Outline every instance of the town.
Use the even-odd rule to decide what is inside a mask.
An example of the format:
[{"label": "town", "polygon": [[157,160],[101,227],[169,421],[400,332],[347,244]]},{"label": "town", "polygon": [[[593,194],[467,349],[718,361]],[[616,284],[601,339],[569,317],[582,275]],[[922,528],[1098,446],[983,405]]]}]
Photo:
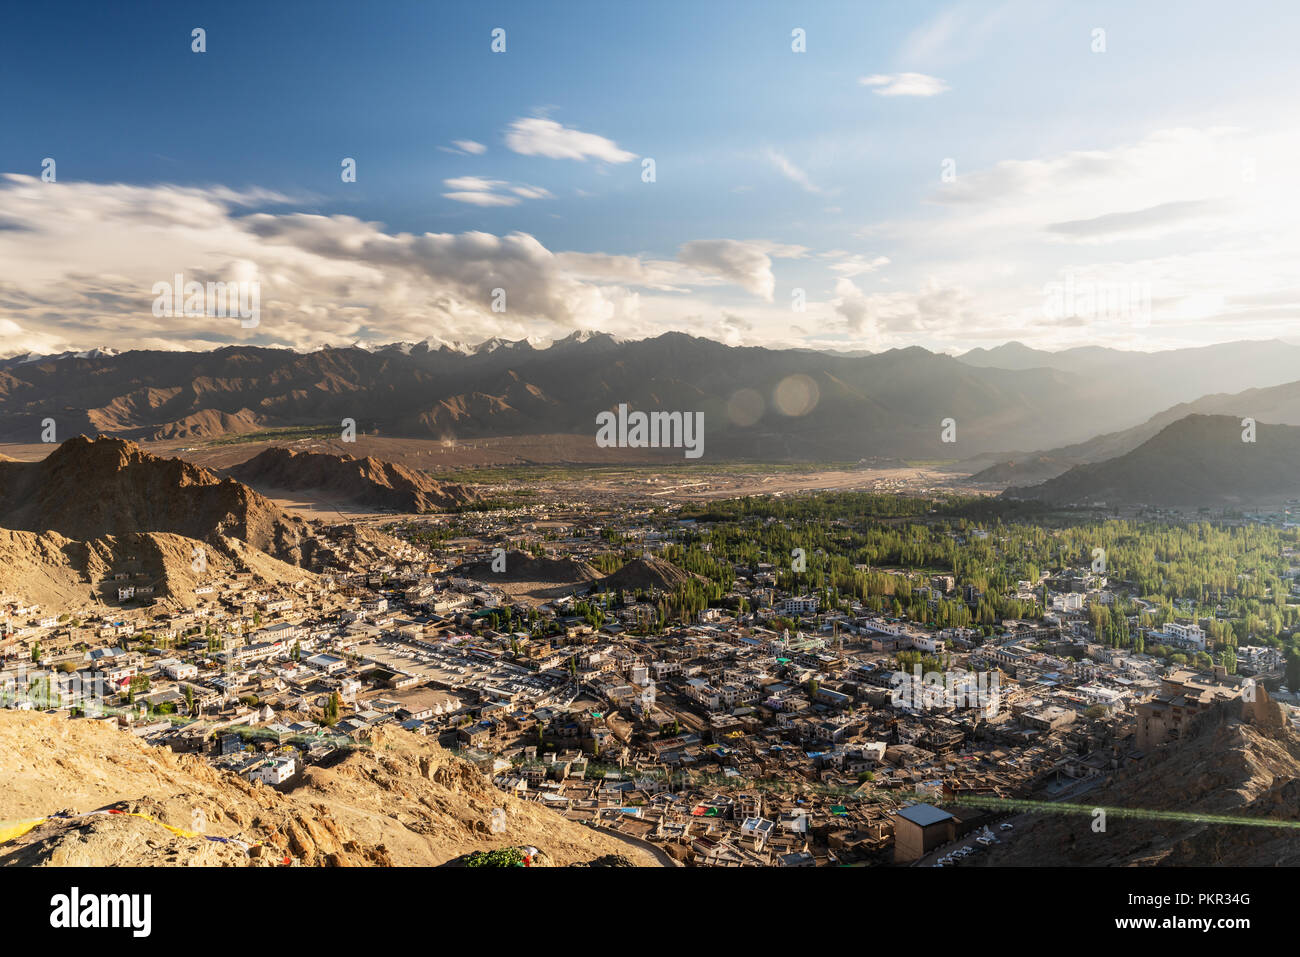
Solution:
[{"label": "town", "polygon": [[[128,563],[100,583],[107,602],[74,608],[40,608],[15,595],[0,596],[0,698],[7,707],[45,710],[99,722],[275,789],[292,789],[307,766],[328,765],[386,725],[429,736],[477,767],[498,789],[650,848],[667,864],[692,866],[959,865],[1017,837],[1021,800],[1071,803],[1116,775],[1135,773],[1195,715],[1223,701],[1261,722],[1295,722],[1295,677],[1279,633],[1293,630],[1300,555],[1293,529],[1270,529],[1233,558],[1279,575],[1254,593],[1234,583],[1198,600],[1154,598],[1136,562],[1112,547],[1109,574],[1093,548],[1052,547],[1078,560],[1041,568],[1019,544],[1017,526],[945,517],[970,504],[881,495],[805,497],[744,507],[745,520],[726,503],[596,507],[581,501],[499,506],[454,514],[317,524],[324,558],[299,580],[271,581],[250,570],[204,571],[190,593],[160,598],[161,584]],[[912,561],[859,562],[867,535],[906,537]],[[968,565],[965,551],[1014,560],[1029,577],[1010,579]],[[927,552],[926,540],[951,543],[947,572]],[[887,515],[847,518],[866,509],[911,516],[903,532]],[[1261,600],[1283,618],[1269,623],[1258,609]],[[1228,552],[1244,531],[1226,528]]]}]

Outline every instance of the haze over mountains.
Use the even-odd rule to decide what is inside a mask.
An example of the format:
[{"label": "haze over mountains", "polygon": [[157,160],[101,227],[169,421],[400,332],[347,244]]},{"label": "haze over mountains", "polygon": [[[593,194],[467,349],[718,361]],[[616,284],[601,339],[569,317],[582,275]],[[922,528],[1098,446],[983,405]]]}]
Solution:
[{"label": "haze over mountains", "polygon": [[[1228,415],[1240,420],[1250,416],[1258,422],[1300,426],[1300,381],[1267,388],[1251,389],[1239,393],[1206,395],[1193,402],[1179,404],[1163,411],[1135,428],[1097,436],[1085,442],[1034,453],[1016,453],[974,474],[971,478],[977,482],[1026,484],[1045,481],[1063,473],[1074,466],[1103,461],[1133,450],[1171,424],[1190,415]],[[967,463],[973,465],[982,464],[978,455]]]},{"label": "haze over mountains", "polygon": [[[852,461],[862,458],[965,459],[1023,449],[1053,449],[1134,427],[1178,404],[1207,395],[1271,387],[1300,379],[1300,348],[1279,342],[1246,342],[1152,354],[1088,348],[1048,354],[1012,344],[955,358],[913,347],[868,356],[737,347],[675,333],[638,341],[623,341],[599,333],[573,335],[544,349],[492,339],[472,350],[423,343],[300,352],[235,346],[204,353],[95,352],[40,359],[9,360],[0,366],[0,440],[36,442],[44,419],[54,418],[60,435],[104,433],[137,439],[207,438],[262,429],[298,426],[338,427],[345,417],[381,434],[437,439],[562,433],[593,436],[596,413],[622,404],[648,411],[703,411],[706,424],[705,460],[724,458],[763,460]],[[957,421],[956,443],[941,442],[941,422],[948,417]]]},{"label": "haze over mountains", "polygon": [[1069,504],[1144,504],[1181,507],[1212,506],[1245,506],[1300,498],[1300,427],[1257,424],[1253,441],[1244,441],[1241,421],[1233,416],[1190,415],[1174,422],[1130,452],[1105,461],[1077,466],[1059,476],[1029,488],[1008,488],[1006,497]]}]

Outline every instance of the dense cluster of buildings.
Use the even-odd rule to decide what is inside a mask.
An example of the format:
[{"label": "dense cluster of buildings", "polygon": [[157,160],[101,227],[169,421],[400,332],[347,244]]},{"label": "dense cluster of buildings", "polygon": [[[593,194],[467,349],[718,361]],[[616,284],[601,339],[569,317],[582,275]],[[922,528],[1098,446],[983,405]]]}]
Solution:
[{"label": "dense cluster of buildings", "polygon": [[[485,557],[500,542],[533,534],[569,554],[597,553],[602,525],[577,519],[545,522],[525,512],[484,515],[478,536],[426,550],[349,526],[334,529],[333,561],[292,583],[271,583],[248,571],[214,575],[167,605],[142,601],[138,590],[115,608],[46,610],[0,595],[0,695],[14,707],[62,707],[90,719],[109,720],[159,746],[205,754],[213,764],[273,787],[292,787],[303,768],[364,744],[373,728],[392,723],[456,749],[506,791],[656,848],[681,864],[718,866],[909,862],[998,819],[996,799],[1072,797],[1152,753],[1213,702],[1248,695],[1246,673],[1265,675],[1281,666],[1273,648],[1242,648],[1240,674],[1171,672],[1156,659],[1115,649],[1093,640],[1083,612],[1107,587],[1080,572],[1081,590],[1062,590],[1043,620],[1002,622],[991,636],[978,629],[927,629],[856,606],[829,613],[808,595],[779,593],[771,566],[736,569],[735,602],[650,629],[653,587],[590,595],[591,583],[556,589],[546,598],[516,596],[488,576],[464,577],[454,562]],[[673,529],[635,515],[622,530],[651,552],[672,540]],[[1205,634],[1195,622],[1166,624],[1162,634],[1195,647]],[[900,667],[899,656],[913,651],[931,666]],[[939,595],[953,590],[951,575],[927,583]]]}]

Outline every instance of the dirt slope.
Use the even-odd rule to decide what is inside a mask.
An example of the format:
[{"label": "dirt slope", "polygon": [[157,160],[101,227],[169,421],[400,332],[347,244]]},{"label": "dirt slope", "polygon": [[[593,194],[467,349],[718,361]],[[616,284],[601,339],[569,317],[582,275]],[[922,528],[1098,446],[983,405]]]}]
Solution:
[{"label": "dirt slope", "polygon": [[[1092,814],[1042,814],[1016,825],[1015,837],[976,856],[980,865],[1047,865],[1300,866],[1300,736],[1285,727],[1265,727],[1244,722],[1226,705],[1199,718],[1185,738],[1151,755],[1147,762],[1106,786],[1088,793],[1075,802],[1092,807],[1154,810],[1188,814],[1184,820],[1151,820],[1108,813],[1104,831],[1094,831]],[[1283,826],[1213,823],[1207,819],[1221,814],[1249,822],[1274,821]]]},{"label": "dirt slope", "polygon": [[491,560],[462,563],[453,570],[454,575],[490,584],[506,582],[517,582],[559,584],[579,584],[599,579],[599,572],[587,562],[569,557],[534,557],[528,553],[511,549],[505,556],[505,568],[502,572],[493,571]]},{"label": "dirt slope", "polygon": [[149,437],[154,440],[185,439],[199,439],[258,431],[262,426],[262,422],[256,414],[245,408],[233,414],[210,409],[205,409],[183,417],[154,431]]},{"label": "dirt slope", "polygon": [[622,588],[627,591],[658,589],[667,592],[671,592],[692,578],[691,574],[664,560],[652,557],[632,560],[601,581],[602,587],[611,590]]},{"label": "dirt slope", "polygon": [[[166,606],[193,605],[193,588],[215,575],[244,567],[268,581],[291,582],[312,577],[310,573],[276,559],[233,538],[223,539],[215,545],[169,533],[139,533],[107,536],[80,542],[55,532],[38,533],[0,528],[0,593],[16,594],[50,609],[72,609],[103,603],[116,603],[117,583],[110,578],[112,571],[132,571],[131,584],[154,586],[153,597]],[[208,566],[202,574],[195,570],[193,557],[202,549]]]},{"label": "dirt slope", "polygon": [[[238,846],[177,835],[151,820],[117,815],[49,822],[0,847],[0,865],[234,865],[298,863],[309,865],[404,866],[437,865],[474,850],[532,844],[558,865],[585,862],[608,854],[625,856],[647,866],[655,862],[649,853],[496,790],[476,769],[427,739],[399,730],[380,733],[369,748],[355,750],[330,769],[308,769],[303,783],[288,795],[211,768],[201,759],[146,745],[125,732],[91,721],[0,710],[0,822],[112,807],[142,813],[183,830],[265,844],[247,853]],[[494,807],[506,811],[506,831],[493,835],[489,825]]]}]

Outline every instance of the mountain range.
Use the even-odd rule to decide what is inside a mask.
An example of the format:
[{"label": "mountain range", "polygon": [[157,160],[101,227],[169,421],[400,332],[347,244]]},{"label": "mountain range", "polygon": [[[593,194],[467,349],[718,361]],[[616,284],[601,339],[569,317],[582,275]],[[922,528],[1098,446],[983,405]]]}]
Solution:
[{"label": "mountain range", "polygon": [[[975,472],[971,477],[974,482],[1002,485],[1040,482],[1060,475],[1073,466],[1098,462],[1119,456],[1133,450],[1171,424],[1190,415],[1231,415],[1240,420],[1248,417],[1264,423],[1300,426],[1300,381],[1268,388],[1252,389],[1233,394],[1212,394],[1188,403],[1181,403],[1165,410],[1133,428],[1097,436],[1084,442],[1035,453],[1015,453]],[[977,457],[964,464],[975,467],[982,466],[988,457]]]},{"label": "mountain range", "polygon": [[1300,498],[1300,426],[1259,424],[1247,429],[1236,416],[1187,415],[1170,424],[1131,451],[1105,461],[1075,466],[1059,476],[1029,488],[1013,487],[1004,491],[1004,497],[1064,504],[1149,505],[1182,507],[1215,506],[1249,506]]},{"label": "mountain range", "polygon": [[[900,458],[953,461],[986,456],[979,468],[1007,459],[1013,449],[1053,449],[1140,426],[1154,415],[1207,394],[1273,387],[1300,379],[1300,348],[1281,342],[1245,342],[1151,354],[1092,348],[1047,354],[1013,344],[954,357],[914,347],[867,355],[732,346],[675,332],[635,342],[584,332],[539,349],[528,342],[489,341],[473,349],[423,343],[311,351],[234,346],[207,352],[98,351],[0,364],[0,441],[35,442],[49,418],[61,433],[106,434],[139,440],[204,438],[288,427],[339,427],[345,418],[385,435],[432,439],[572,434],[594,437],[596,413],[626,403],[631,409],[705,413],[705,460],[848,461]],[[955,443],[942,440],[945,419],[955,422]]]}]

